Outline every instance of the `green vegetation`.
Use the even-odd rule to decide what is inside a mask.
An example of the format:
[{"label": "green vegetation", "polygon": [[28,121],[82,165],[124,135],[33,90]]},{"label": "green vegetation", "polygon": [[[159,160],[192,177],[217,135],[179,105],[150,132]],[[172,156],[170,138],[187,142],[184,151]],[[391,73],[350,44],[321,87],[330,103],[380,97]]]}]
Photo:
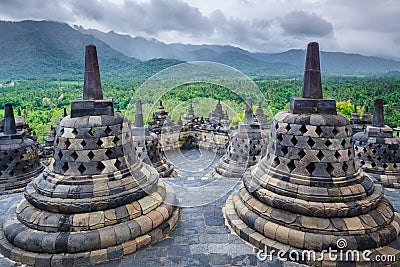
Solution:
[{"label": "green vegetation", "polygon": [[[40,141],[43,142],[43,138],[47,133],[51,125],[55,125],[59,122],[64,107],[69,111],[71,101],[81,97],[82,91],[82,82],[76,81],[68,81],[23,80],[15,82],[15,87],[0,87],[0,106],[3,107],[6,102],[12,102],[16,111],[20,107],[27,122],[36,132]],[[392,108],[400,105],[400,77],[323,77],[324,96],[332,98],[338,101],[338,111],[349,117],[355,104],[359,106],[369,106],[372,114],[374,98],[382,98],[385,105],[385,123],[392,127],[400,127],[400,110]],[[211,84],[194,83],[181,86],[174,89],[163,96],[165,109],[170,112],[173,119],[178,120],[180,116],[186,113],[191,99],[196,99],[193,103],[196,114],[206,116],[215,106],[215,100],[211,102],[210,98],[219,99],[233,110],[227,110],[231,118],[234,117],[235,122],[243,119],[240,113],[237,117],[234,110],[244,110],[245,104],[240,97],[225,88]],[[290,97],[301,95],[302,79],[300,78],[281,80],[269,80],[255,79],[256,83],[266,98],[273,114],[288,107]],[[113,98],[115,102],[115,108],[126,113],[129,119],[134,120],[134,106],[129,103],[134,103],[136,99],[131,99],[136,89],[140,86],[141,82],[135,79],[128,81],[112,81],[106,78],[103,82],[104,96]],[[156,104],[151,108],[156,109],[158,105]],[[1,109],[0,116],[4,113]]]}]

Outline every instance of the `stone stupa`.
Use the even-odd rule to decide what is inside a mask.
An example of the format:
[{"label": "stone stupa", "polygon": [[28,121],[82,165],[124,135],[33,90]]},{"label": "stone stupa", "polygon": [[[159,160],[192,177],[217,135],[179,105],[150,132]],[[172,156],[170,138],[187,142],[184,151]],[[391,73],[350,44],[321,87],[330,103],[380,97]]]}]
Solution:
[{"label": "stone stupa", "polygon": [[223,119],[224,119],[224,113],[222,107],[221,101],[219,99],[214,109],[209,115],[208,118],[211,119],[217,120],[218,122]]},{"label": "stone stupa", "polygon": [[258,124],[260,124],[261,129],[265,130],[265,129],[269,130],[270,126],[269,120],[267,116],[264,114],[264,110],[262,108],[262,103],[260,102],[256,110],[256,112],[255,119]]},{"label": "stone stupa", "polygon": [[[247,171],[239,188],[228,198],[224,211],[227,221],[232,228],[241,238],[269,254],[279,253],[282,258],[293,254],[302,256],[302,252],[313,250],[318,258],[293,258],[291,260],[317,266],[371,266],[369,262],[352,262],[346,258],[328,259],[332,256],[354,250],[359,251],[371,250],[371,255],[384,254],[394,254],[399,261],[398,241],[400,218],[384,195],[384,191],[381,185],[376,185],[355,166],[351,127],[347,118],[336,112],[336,102],[332,99],[322,99],[322,92],[318,43],[309,43],[307,50],[302,97],[291,97],[289,110],[281,111],[276,115],[272,124],[268,154],[259,164]],[[328,249],[338,250],[336,254],[320,253]]]},{"label": "stone stupa", "polygon": [[352,127],[353,133],[354,134],[363,131],[363,124],[361,120],[361,118],[357,110],[357,106],[355,105],[354,104],[354,109],[352,113],[351,114],[350,119],[350,123]]},{"label": "stone stupa", "polygon": [[358,133],[354,135],[354,144],[357,160],[360,168],[366,173],[380,182],[386,187],[391,187],[400,188],[400,137],[393,135],[393,130],[389,126],[385,125],[384,120],[383,106],[382,99],[376,99],[374,109],[373,120],[372,125],[368,125],[363,132]]},{"label": "stone stupa", "polygon": [[261,159],[266,154],[268,142],[268,134],[262,130],[259,124],[254,123],[254,118],[252,108],[252,102],[251,98],[246,98],[246,107],[244,123],[239,124],[238,131],[233,133],[230,139],[229,145],[225,154],[215,165],[211,175],[215,177],[221,176],[229,178],[240,178],[248,168],[258,163]]},{"label": "stone stupa", "polygon": [[0,134],[0,195],[13,193],[23,191],[28,183],[36,176],[43,171],[44,166],[40,163],[38,145],[35,141],[26,137],[26,131],[22,128],[17,131],[16,122],[14,116],[13,108],[11,103],[5,104],[4,129]]},{"label": "stone stupa", "polygon": [[196,116],[193,108],[192,101],[191,101],[188,109],[188,113],[183,115],[183,120],[184,118],[183,123],[186,123],[194,119],[195,118],[197,118],[197,116]]},{"label": "stone stupa", "polygon": [[175,194],[160,180],[155,168],[138,160],[135,154],[131,133],[131,125],[127,118],[118,112],[114,112],[114,104],[112,99],[103,99],[96,49],[94,45],[87,45],[86,53],[83,100],[76,100],[71,103],[71,114],[61,120],[56,130],[56,142],[54,148],[54,159],[44,172],[26,187],[24,196],[19,204],[8,212],[0,228],[0,253],[12,260],[33,266],[84,266],[117,259],[160,240],[174,228],[179,218],[180,210],[175,206],[176,202]]},{"label": "stone stupa", "polygon": [[157,171],[161,177],[168,177],[177,175],[174,169],[173,164],[168,161],[163,157],[163,153],[162,148],[157,135],[150,131],[148,127],[144,125],[141,100],[136,100],[136,111],[134,127],[132,127],[133,141],[137,157],[143,161],[147,164],[152,165]]}]

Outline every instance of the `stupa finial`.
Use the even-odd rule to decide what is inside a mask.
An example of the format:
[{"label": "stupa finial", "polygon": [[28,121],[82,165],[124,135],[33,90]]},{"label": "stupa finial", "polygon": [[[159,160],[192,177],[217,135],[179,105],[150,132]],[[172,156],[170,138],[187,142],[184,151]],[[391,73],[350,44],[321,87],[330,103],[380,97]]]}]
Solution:
[{"label": "stupa finial", "polygon": [[376,127],[384,127],[384,121],[383,104],[382,99],[376,99],[375,101],[373,117],[373,121],[372,125]]},{"label": "stupa finial", "polygon": [[319,46],[317,42],[312,42],[308,44],[307,51],[305,67],[302,95],[303,98],[316,99],[322,99],[323,95],[322,94],[322,89],[320,67]]},{"label": "stupa finial", "polygon": [[244,122],[246,124],[253,124],[254,122],[253,112],[252,107],[252,100],[251,98],[247,98],[246,101],[246,106]]},{"label": "stupa finial", "polygon": [[10,103],[6,103],[5,106],[4,126],[4,134],[9,135],[17,133],[17,131],[15,121],[12,104]]},{"label": "stupa finial", "polygon": [[100,75],[98,60],[96,46],[94,45],[86,45],[85,64],[84,82],[83,97],[84,100],[99,100],[103,99],[102,89]]},{"label": "stupa finial", "polygon": [[143,115],[142,110],[142,105],[141,100],[137,100],[136,102],[136,106],[135,121],[134,126],[137,127],[144,127]]}]

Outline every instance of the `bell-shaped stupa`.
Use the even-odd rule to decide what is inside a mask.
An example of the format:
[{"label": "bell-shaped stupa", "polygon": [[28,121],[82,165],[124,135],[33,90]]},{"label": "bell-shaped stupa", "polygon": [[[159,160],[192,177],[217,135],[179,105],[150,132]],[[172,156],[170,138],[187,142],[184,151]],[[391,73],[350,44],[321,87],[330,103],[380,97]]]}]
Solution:
[{"label": "bell-shaped stupa", "polygon": [[386,187],[391,187],[400,188],[400,138],[393,134],[393,130],[389,126],[385,125],[384,120],[383,106],[382,99],[376,99],[374,109],[373,120],[372,125],[368,125],[363,132],[358,133],[354,135],[354,146],[358,164],[363,171],[380,182]]},{"label": "bell-shaped stupa", "polygon": [[23,191],[26,185],[41,172],[43,171],[44,167],[40,162],[39,157],[38,143],[37,143],[31,139],[27,138],[25,130],[22,127],[19,131],[16,126],[16,122],[14,117],[13,108],[11,103],[5,104],[4,128],[3,132],[0,132],[0,195],[13,193]]},{"label": "bell-shaped stupa", "polygon": [[173,164],[168,161],[163,157],[163,153],[162,148],[157,135],[150,131],[148,127],[144,125],[141,100],[136,100],[136,111],[134,127],[132,127],[133,141],[137,157],[143,161],[147,164],[152,165],[157,171],[161,177],[165,177],[176,176]]},{"label": "bell-shaped stupa", "polygon": [[176,201],[174,193],[161,181],[155,169],[137,159],[134,149],[131,132],[131,125],[127,118],[118,112],[114,112],[114,105],[112,99],[103,99],[96,49],[92,44],[86,47],[85,79],[82,100],[76,100],[71,103],[71,114],[63,118],[57,127],[54,149],[54,159],[44,172],[27,186],[24,197],[18,205],[10,210],[0,228],[0,250],[3,255],[15,261],[34,266],[84,266],[117,259],[160,240],[174,228],[178,220],[180,211],[175,205]]},{"label": "bell-shaped stupa", "polygon": [[183,115],[183,123],[186,123],[198,117],[195,114],[192,103],[191,101],[188,109],[188,113]]},{"label": "bell-shaped stupa", "polygon": [[265,129],[269,130],[270,126],[269,120],[267,116],[264,114],[264,110],[262,108],[262,103],[260,102],[256,110],[256,112],[255,119],[258,124],[260,124],[261,129]]},{"label": "bell-shaped stupa", "polygon": [[247,168],[252,166],[259,162],[266,154],[268,143],[268,134],[262,130],[259,124],[255,123],[252,108],[252,98],[246,98],[246,107],[244,123],[239,124],[238,130],[232,134],[227,151],[221,159],[215,164],[214,169],[211,174],[216,177],[221,176],[229,178],[241,178]]},{"label": "bell-shaped stupa", "polygon": [[[292,260],[319,266],[357,266],[350,258],[333,258],[342,252],[371,250],[369,255],[386,254],[394,254],[398,257],[397,240],[400,230],[400,218],[384,195],[384,191],[381,185],[375,185],[371,179],[360,171],[355,164],[351,127],[347,118],[336,112],[336,102],[332,99],[323,99],[321,83],[318,43],[309,43],[307,53],[302,97],[291,97],[290,109],[277,113],[272,124],[268,154],[256,166],[247,171],[243,178],[243,184],[228,198],[224,211],[228,222],[236,233],[243,239],[270,254],[278,253],[281,258],[292,254]],[[316,259],[301,256],[310,251],[317,255]],[[331,249],[337,251],[330,254],[321,252]]]}]

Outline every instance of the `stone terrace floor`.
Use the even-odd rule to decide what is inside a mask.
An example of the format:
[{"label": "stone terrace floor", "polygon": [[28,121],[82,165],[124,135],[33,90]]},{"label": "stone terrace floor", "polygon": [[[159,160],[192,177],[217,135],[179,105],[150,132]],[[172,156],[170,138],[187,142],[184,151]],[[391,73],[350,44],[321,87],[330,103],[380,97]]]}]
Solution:
[{"label": "stone terrace floor", "polygon": [[[189,150],[191,151],[171,151],[166,153],[167,157],[176,167],[180,177],[163,179],[174,187],[183,208],[181,220],[170,236],[162,241],[119,260],[92,266],[96,267],[106,267],[116,266],[120,267],[131,266],[302,266],[294,263],[274,261],[262,262],[258,260],[251,245],[247,244],[230,231],[226,225],[222,212],[222,208],[230,192],[237,187],[239,181],[230,179],[213,179],[208,177],[208,173],[212,170],[213,164],[221,157],[207,151]],[[8,208],[18,203],[24,193],[14,194],[15,195],[0,196],[0,216],[7,212]],[[400,190],[386,189],[386,194],[397,210],[400,210]],[[9,261],[0,255],[0,266],[9,267],[23,265]]]}]

